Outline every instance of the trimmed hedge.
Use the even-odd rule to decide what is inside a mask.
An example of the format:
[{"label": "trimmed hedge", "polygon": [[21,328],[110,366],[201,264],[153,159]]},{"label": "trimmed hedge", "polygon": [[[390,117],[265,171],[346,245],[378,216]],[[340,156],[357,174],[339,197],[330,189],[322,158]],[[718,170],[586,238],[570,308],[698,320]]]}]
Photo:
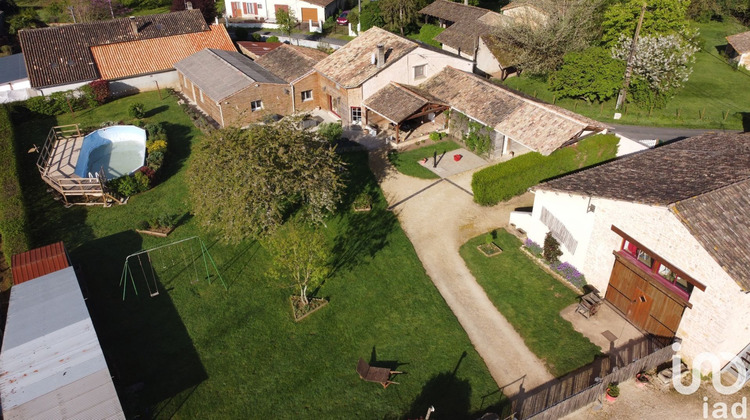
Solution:
[{"label": "trimmed hedge", "polygon": [[29,247],[29,237],[26,217],[18,175],[14,132],[8,108],[0,105],[0,234],[2,238],[2,246],[4,255],[9,266],[11,262],[11,255],[27,251]]},{"label": "trimmed hedge", "polygon": [[614,158],[617,151],[618,138],[612,134],[596,135],[554,152],[548,156],[544,156],[536,152],[527,153],[502,163],[484,169],[473,174],[472,181],[472,187],[474,194],[474,200],[481,205],[493,205],[523,193],[529,188],[544,180],[593,165]]}]

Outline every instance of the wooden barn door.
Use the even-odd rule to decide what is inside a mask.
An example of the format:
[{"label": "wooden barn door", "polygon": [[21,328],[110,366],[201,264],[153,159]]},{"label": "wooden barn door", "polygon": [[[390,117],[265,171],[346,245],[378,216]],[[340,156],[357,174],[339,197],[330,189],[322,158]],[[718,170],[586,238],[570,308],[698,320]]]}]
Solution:
[{"label": "wooden barn door", "polygon": [[685,309],[689,304],[662,285],[634,262],[616,254],[616,258],[606,293],[605,299],[611,303],[627,317],[633,324],[649,333],[659,337],[670,338],[675,336]]}]

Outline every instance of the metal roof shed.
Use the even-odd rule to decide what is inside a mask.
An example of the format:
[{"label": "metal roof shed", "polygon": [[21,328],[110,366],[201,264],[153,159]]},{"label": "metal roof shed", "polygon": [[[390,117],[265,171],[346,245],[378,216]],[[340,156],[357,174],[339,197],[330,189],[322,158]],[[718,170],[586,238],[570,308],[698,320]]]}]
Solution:
[{"label": "metal roof shed", "polygon": [[4,339],[0,353],[0,395],[3,418],[8,419],[70,419],[74,418],[117,419],[125,418],[100,345],[72,266],[14,286],[11,291]]}]

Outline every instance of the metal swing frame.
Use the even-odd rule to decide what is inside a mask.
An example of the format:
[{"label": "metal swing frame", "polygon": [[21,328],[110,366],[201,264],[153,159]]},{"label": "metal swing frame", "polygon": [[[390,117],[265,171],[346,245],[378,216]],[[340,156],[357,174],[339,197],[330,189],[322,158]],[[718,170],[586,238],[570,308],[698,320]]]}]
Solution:
[{"label": "metal swing frame", "polygon": [[[183,239],[131,254],[126,257],[124,263],[119,286],[122,287],[122,300],[125,300],[129,279],[136,296],[139,294],[133,274],[133,269],[129,267],[131,258],[137,258],[148,290],[151,298],[159,295],[158,286],[156,282],[156,276],[150,254],[152,252],[197,239],[200,245],[200,250],[206,273],[206,279],[211,285],[211,275],[209,270],[208,263],[210,261],[216,275],[220,280],[226,291],[229,290],[205,244],[199,236],[194,236]],[[142,258],[144,254],[148,261],[151,268],[154,289],[152,290],[148,277],[143,266]],[[193,267],[197,282],[198,274],[195,262],[196,258],[192,258]],[[183,250],[183,262],[187,261]],[[192,241],[189,245],[192,253]]]}]

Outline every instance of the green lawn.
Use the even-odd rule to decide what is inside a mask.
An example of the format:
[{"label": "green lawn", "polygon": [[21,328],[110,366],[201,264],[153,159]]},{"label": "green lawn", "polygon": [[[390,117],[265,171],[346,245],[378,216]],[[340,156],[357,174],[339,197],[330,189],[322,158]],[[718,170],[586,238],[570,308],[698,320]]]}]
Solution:
[{"label": "green lawn", "polygon": [[[78,207],[66,209],[50,195],[36,173],[34,154],[22,154],[22,180],[31,221],[34,246],[64,240],[88,287],[88,302],[128,417],[139,415],[160,418],[415,418],[433,404],[443,418],[477,418],[489,407],[501,407],[504,398],[456,319],[431,282],[393,214],[385,210],[386,204],[361,152],[345,155],[351,174],[343,212],[327,221],[327,231],[334,244],[335,272],[316,293],[331,303],[298,324],[292,321],[289,299],[292,291],[267,277],[268,255],[259,242],[247,241],[232,246],[221,243],[216,235],[203,231],[189,213],[191,206],[184,179],[191,149],[202,137],[171,97],[160,100],[154,91],[115,101],[91,111],[23,123],[18,128],[21,150],[28,150],[33,142],[40,145],[51,125],[77,122],[88,124],[109,120],[125,120],[129,103],[144,102],[151,121],[166,121],[170,140],[164,181],[154,189],[131,198],[127,204],[110,208]],[[140,297],[130,293],[123,303],[118,285],[125,255],[194,235],[202,236],[229,287],[228,293],[218,282],[192,284],[191,267],[177,277],[166,277],[157,265],[161,294],[151,299],[139,283]],[[369,361],[374,357],[382,365],[405,371],[389,389],[361,381],[354,370],[359,356]],[[137,222],[166,212],[185,216],[184,221],[168,239],[141,236],[131,230]],[[376,198],[373,211],[364,214],[349,211],[352,198],[365,189]]]},{"label": "green lawn", "polygon": [[440,158],[444,153],[461,148],[459,144],[451,140],[444,140],[437,142],[430,141],[432,144],[415,149],[403,152],[398,151],[389,153],[389,160],[396,168],[400,172],[406,175],[424,179],[436,179],[440,177],[425,167],[420,162],[423,158],[428,158],[428,165],[432,165],[432,160],[435,154]]},{"label": "green lawn", "polygon": [[461,247],[460,252],[474,276],[498,309],[520,334],[531,351],[545,362],[551,373],[557,377],[561,376],[593,361],[594,357],[600,354],[600,349],[580,333],[574,330],[571,324],[558,315],[562,309],[576,302],[576,294],[544,271],[520,251],[521,241],[504,230],[497,231],[497,237],[494,242],[503,250],[502,254],[487,258],[476,247],[484,242],[484,235],[472,239]]},{"label": "green lawn", "polygon": [[509,86],[548,102],[554,102],[558,105],[581,114],[604,122],[640,125],[697,128],[710,128],[739,130],[750,129],[750,103],[748,99],[746,86],[750,85],[750,72],[734,70],[720,54],[727,44],[725,36],[749,30],[733,20],[727,20],[723,22],[711,22],[703,24],[695,24],[700,31],[700,38],[704,47],[696,55],[696,59],[690,79],[664,109],[641,109],[631,104],[627,105],[623,111],[623,117],[617,121],[613,120],[615,100],[613,99],[602,104],[589,104],[582,100],[556,98],[547,85],[546,81],[526,76],[508,78],[504,83]]},{"label": "green lawn", "polygon": [[531,152],[483,169],[474,173],[472,177],[472,187],[475,202],[484,205],[493,205],[525,192],[531,187],[544,180],[587,167],[612,159],[616,156],[618,139],[614,134],[596,135],[582,140],[575,144],[555,151],[548,156],[544,156],[536,152]]},{"label": "green lawn", "polygon": [[441,48],[441,44],[433,39],[445,29],[436,25],[430,24],[423,24],[420,28],[419,33],[410,35],[408,35],[408,38],[419,41],[428,45],[433,46],[437,48]]}]

